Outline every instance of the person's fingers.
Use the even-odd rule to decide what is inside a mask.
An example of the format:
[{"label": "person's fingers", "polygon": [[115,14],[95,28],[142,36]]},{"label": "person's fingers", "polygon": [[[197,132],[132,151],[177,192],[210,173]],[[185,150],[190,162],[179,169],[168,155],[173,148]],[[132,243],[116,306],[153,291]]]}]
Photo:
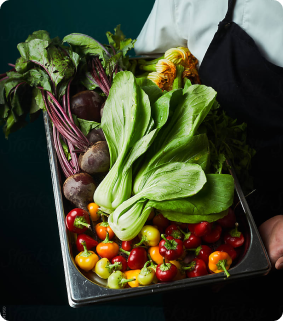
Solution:
[{"label": "person's fingers", "polygon": [[275,264],[275,268],[278,270],[283,270],[283,256],[281,257],[277,260]]}]

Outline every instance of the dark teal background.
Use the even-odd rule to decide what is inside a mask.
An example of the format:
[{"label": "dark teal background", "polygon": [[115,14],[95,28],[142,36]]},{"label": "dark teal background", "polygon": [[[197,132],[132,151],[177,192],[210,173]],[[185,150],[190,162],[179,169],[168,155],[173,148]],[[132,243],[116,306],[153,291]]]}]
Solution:
[{"label": "dark teal background", "polygon": [[[71,320],[88,320],[94,317],[98,320],[108,320],[115,315],[115,320],[129,319],[142,320],[163,320],[162,294],[87,308],[73,309],[68,306],[67,295],[52,187],[42,114],[38,120],[10,136],[8,140],[0,133],[1,188],[0,210],[2,219],[1,228],[1,305],[6,306],[6,320],[61,320],[64,316]],[[77,32],[89,35],[103,43],[107,43],[106,32],[111,31],[119,24],[127,37],[136,38],[152,8],[153,1],[88,1],[44,0],[40,1],[30,0],[25,1],[11,0],[3,4],[0,10],[0,74],[10,69],[7,63],[14,63],[19,56],[17,44],[23,41],[34,31],[43,29],[48,31],[51,37],[59,36],[61,38],[70,33]]]},{"label": "dark teal background", "polygon": [[[237,283],[226,287],[218,292],[209,288],[192,289],[177,293],[159,294],[84,308],[73,309],[68,306],[67,295],[50,173],[43,121],[41,115],[38,120],[10,136],[7,141],[0,132],[1,198],[0,204],[1,220],[1,253],[0,265],[1,271],[1,295],[2,315],[6,311],[6,320],[42,321],[67,319],[83,321],[96,320],[102,321],[113,320],[158,321],[165,320],[274,320],[281,315],[283,309],[281,298],[274,295],[280,271],[266,277]],[[49,31],[51,37],[58,36],[62,38],[69,33],[78,32],[88,34],[103,43],[107,42],[105,33],[120,24],[127,37],[136,38],[150,12],[154,1],[110,0],[106,1],[42,0],[10,0],[3,4],[0,10],[0,74],[10,69],[6,63],[14,63],[19,55],[16,47],[18,43],[24,41],[33,31],[43,29]]]}]

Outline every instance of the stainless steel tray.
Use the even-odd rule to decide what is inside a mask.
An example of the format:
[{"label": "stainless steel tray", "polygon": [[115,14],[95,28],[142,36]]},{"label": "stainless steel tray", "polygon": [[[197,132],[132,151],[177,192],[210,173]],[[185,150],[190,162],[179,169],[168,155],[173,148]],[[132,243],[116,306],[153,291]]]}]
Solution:
[{"label": "stainless steel tray", "polygon": [[212,274],[206,276],[181,280],[173,282],[135,288],[127,288],[119,290],[110,289],[105,286],[105,282],[97,277],[93,276],[94,273],[84,275],[76,267],[72,253],[72,235],[67,232],[64,221],[65,216],[61,186],[60,172],[58,165],[56,153],[52,143],[52,130],[48,115],[44,111],[44,120],[49,158],[58,223],[61,246],[65,275],[69,303],[71,307],[78,307],[91,304],[147,294],[187,288],[199,285],[209,284],[249,277],[267,274],[271,268],[270,261],[263,244],[249,208],[233,169],[231,171],[235,181],[235,189],[238,195],[243,210],[242,219],[244,218],[244,224],[246,224],[246,235],[247,239],[245,251],[239,263],[229,270],[231,277],[225,278],[224,273]]}]

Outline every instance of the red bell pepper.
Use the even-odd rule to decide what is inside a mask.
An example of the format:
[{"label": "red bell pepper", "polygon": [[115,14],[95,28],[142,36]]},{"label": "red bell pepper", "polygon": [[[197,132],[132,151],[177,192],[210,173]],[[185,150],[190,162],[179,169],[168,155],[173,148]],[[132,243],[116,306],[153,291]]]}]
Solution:
[{"label": "red bell pepper", "polygon": [[168,236],[169,235],[173,237],[175,239],[179,239],[183,240],[184,237],[181,231],[180,230],[179,226],[175,225],[177,224],[174,224],[174,223],[170,225],[166,228],[165,233]]},{"label": "red bell pepper", "polygon": [[155,217],[154,217],[152,222],[154,226],[156,226],[160,232],[160,233],[164,233],[164,230],[168,227],[170,223],[168,219],[164,217],[161,213],[157,213]]},{"label": "red bell pepper", "polygon": [[235,229],[231,230],[231,231],[226,233],[224,236],[224,241],[225,243],[230,245],[234,248],[236,248],[242,246],[244,243],[245,239],[243,235],[239,230],[238,232],[238,223],[235,223]]},{"label": "red bell pepper", "polygon": [[170,263],[166,263],[164,258],[164,262],[160,264],[157,265],[156,270],[156,276],[159,281],[164,282],[168,282],[173,280],[173,279],[177,274],[178,270],[176,266],[174,264]]},{"label": "red bell pepper", "polygon": [[209,246],[205,245],[200,245],[198,248],[194,249],[188,249],[190,250],[194,250],[197,258],[200,259],[205,262],[206,266],[208,264],[209,256],[212,252],[212,250]]},{"label": "red bell pepper", "polygon": [[214,243],[220,239],[222,231],[222,227],[218,224],[216,223],[217,224],[213,224],[212,230],[208,233],[202,237],[202,241],[203,240],[208,243]]},{"label": "red bell pepper", "polygon": [[79,252],[85,251],[84,250],[84,248],[82,242],[85,241],[85,244],[87,248],[87,250],[89,250],[96,246],[97,246],[98,242],[89,236],[85,234],[81,234],[77,236],[76,245]]},{"label": "red bell pepper", "polygon": [[229,207],[228,214],[222,218],[216,221],[222,226],[220,227],[227,228],[231,228],[235,226],[236,221],[236,217],[233,209]]},{"label": "red bell pepper", "polygon": [[204,261],[198,258],[196,258],[186,267],[181,268],[188,271],[186,273],[188,278],[203,276],[208,274],[207,267]]},{"label": "red bell pepper", "polygon": [[175,260],[179,258],[183,253],[183,243],[181,240],[177,239],[175,239],[171,236],[164,237],[166,236],[163,234],[160,236],[164,239],[160,241],[159,246],[159,253],[168,260]]},{"label": "red bell pepper", "polygon": [[211,231],[212,227],[212,224],[206,221],[203,221],[203,222],[192,224],[188,224],[188,227],[190,231],[196,235],[196,236],[201,237],[207,234]]},{"label": "red bell pepper", "polygon": [[126,254],[129,255],[127,262],[129,268],[133,270],[138,270],[142,269],[144,265],[148,260],[148,258],[146,250],[142,247],[135,247],[137,248],[133,248],[130,252],[122,249],[120,249],[121,252]]},{"label": "red bell pepper", "polygon": [[184,237],[183,244],[186,249],[191,249],[196,248],[201,245],[201,238],[195,235],[191,232],[185,233],[181,230],[184,235]]},{"label": "red bell pepper", "polygon": [[111,261],[112,264],[116,263],[120,263],[121,265],[121,269],[119,269],[123,272],[127,270],[127,261],[124,257],[119,255],[120,256],[115,256]]},{"label": "red bell pepper", "polygon": [[233,262],[236,258],[237,258],[238,254],[232,246],[228,244],[223,244],[219,246],[216,250],[217,251],[229,253],[228,254],[231,258]]},{"label": "red bell pepper", "polygon": [[133,240],[129,240],[131,241],[122,241],[122,245],[121,246],[123,250],[127,251],[131,251],[131,250],[133,246]]},{"label": "red bell pepper", "polygon": [[75,233],[80,234],[84,233],[89,227],[90,229],[90,221],[88,212],[84,210],[79,208],[75,208],[68,213],[65,219],[65,223],[68,230]]}]

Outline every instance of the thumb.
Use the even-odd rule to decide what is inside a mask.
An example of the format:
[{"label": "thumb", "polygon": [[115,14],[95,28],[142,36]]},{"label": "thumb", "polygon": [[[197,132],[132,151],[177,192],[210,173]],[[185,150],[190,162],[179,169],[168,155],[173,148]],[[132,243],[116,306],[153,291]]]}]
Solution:
[{"label": "thumb", "polygon": [[278,270],[283,270],[283,256],[281,257],[277,260],[275,264],[275,268]]}]

